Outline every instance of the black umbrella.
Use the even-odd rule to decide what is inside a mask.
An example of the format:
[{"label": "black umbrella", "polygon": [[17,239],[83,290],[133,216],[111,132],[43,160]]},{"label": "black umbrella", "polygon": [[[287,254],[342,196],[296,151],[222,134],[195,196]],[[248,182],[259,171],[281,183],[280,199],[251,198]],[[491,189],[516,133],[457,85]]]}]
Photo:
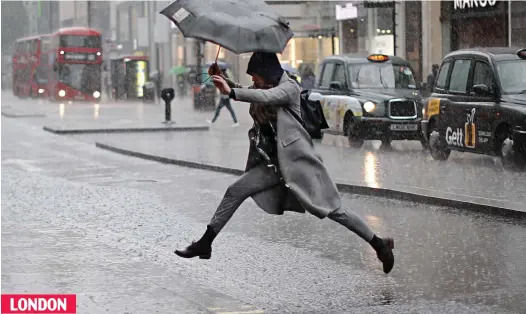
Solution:
[{"label": "black umbrella", "polygon": [[287,22],[262,0],[177,0],[160,12],[176,24],[185,37],[195,38],[215,43],[237,54],[258,51],[280,53],[284,50],[289,40],[294,34],[290,29]]}]

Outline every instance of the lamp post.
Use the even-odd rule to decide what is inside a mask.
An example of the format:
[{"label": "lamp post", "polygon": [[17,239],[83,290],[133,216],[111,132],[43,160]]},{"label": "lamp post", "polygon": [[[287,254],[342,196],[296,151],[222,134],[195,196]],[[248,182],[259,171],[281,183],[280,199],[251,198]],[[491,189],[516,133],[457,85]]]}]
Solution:
[{"label": "lamp post", "polygon": [[90,29],[91,27],[91,1],[86,1],[87,3],[87,24]]},{"label": "lamp post", "polygon": [[512,1],[510,0],[508,0],[508,46],[511,47],[512,47],[512,8]]}]

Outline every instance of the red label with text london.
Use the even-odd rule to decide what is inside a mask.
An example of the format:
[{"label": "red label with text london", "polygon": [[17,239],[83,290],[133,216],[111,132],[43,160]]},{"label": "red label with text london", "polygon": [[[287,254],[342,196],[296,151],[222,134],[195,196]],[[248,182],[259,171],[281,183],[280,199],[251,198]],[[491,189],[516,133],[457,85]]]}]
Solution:
[{"label": "red label with text london", "polygon": [[13,314],[32,313],[34,314],[47,313],[76,314],[76,294],[2,294],[1,299],[1,314]]}]

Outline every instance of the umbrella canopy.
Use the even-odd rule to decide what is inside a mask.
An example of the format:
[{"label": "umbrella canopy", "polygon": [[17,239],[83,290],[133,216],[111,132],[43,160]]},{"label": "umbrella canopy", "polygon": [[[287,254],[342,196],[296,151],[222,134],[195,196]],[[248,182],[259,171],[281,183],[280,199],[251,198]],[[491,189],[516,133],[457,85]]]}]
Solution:
[{"label": "umbrella canopy", "polygon": [[177,0],[160,12],[176,24],[185,37],[195,38],[215,43],[237,54],[258,51],[280,53],[285,49],[287,43],[294,34],[290,29],[287,22],[279,15],[273,11],[271,7],[261,0]]},{"label": "umbrella canopy", "polygon": [[294,68],[291,65],[284,63],[281,64],[283,70],[284,70],[292,74],[299,74],[298,69]]},{"label": "umbrella canopy", "polygon": [[171,69],[171,73],[175,75],[178,75],[189,72],[190,70],[190,69],[184,66],[176,66],[178,67],[174,67]]}]

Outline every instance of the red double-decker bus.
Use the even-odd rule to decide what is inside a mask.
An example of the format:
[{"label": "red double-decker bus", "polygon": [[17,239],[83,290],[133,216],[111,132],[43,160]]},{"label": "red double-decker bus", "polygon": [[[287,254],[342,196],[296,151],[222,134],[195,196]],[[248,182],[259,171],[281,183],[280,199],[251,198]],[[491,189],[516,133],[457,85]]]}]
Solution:
[{"label": "red double-decker bus", "polygon": [[42,59],[42,52],[43,42],[50,39],[49,34],[22,38],[15,41],[12,60],[13,74],[13,82],[12,86],[13,94],[20,97],[29,97],[46,96],[47,75],[47,71],[41,67]]},{"label": "red double-decker bus", "polygon": [[61,28],[51,36],[51,47],[45,51],[45,55],[49,58],[50,64],[47,88],[49,92],[50,99],[58,101],[73,100],[97,101],[101,96],[101,70],[102,62],[101,33],[92,28],[80,27]]}]

